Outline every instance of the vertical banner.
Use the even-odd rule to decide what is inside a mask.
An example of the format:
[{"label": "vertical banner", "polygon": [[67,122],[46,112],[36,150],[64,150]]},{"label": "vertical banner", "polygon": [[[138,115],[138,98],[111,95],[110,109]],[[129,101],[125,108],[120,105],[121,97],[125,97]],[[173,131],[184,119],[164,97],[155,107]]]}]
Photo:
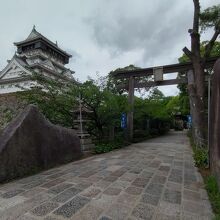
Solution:
[{"label": "vertical banner", "polygon": [[127,117],[126,113],[122,113],[121,116],[121,128],[125,129],[126,127],[127,129]]},{"label": "vertical banner", "polygon": [[192,116],[191,115],[187,115],[187,120],[188,124],[187,122],[188,126],[188,128],[189,130],[192,126]]}]

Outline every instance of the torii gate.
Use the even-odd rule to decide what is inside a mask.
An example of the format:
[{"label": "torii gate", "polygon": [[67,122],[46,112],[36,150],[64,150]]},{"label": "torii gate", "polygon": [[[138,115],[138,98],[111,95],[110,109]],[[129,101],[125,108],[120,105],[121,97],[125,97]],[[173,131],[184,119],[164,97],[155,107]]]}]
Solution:
[{"label": "torii gate", "polygon": [[[133,118],[134,96],[134,89],[137,88],[143,88],[155,86],[160,86],[180,84],[186,84],[190,85],[194,84],[193,69],[193,67],[192,62],[187,62],[185,63],[180,63],[162,66],[152,67],[148,68],[131,70],[123,71],[118,71],[113,73],[112,76],[118,79],[129,79],[128,83],[126,84],[121,84],[117,87],[122,88],[128,90],[128,101],[131,106],[131,109],[127,116],[128,132],[128,136],[131,141],[133,138]],[[183,72],[187,73],[185,77],[179,79],[175,79],[163,80],[163,74],[177,73],[178,72]],[[205,64],[205,68],[210,68],[214,66],[214,64],[219,57],[214,57],[207,59],[207,60]],[[142,77],[151,76],[154,75],[154,81],[146,82],[139,82],[141,76]]]}]

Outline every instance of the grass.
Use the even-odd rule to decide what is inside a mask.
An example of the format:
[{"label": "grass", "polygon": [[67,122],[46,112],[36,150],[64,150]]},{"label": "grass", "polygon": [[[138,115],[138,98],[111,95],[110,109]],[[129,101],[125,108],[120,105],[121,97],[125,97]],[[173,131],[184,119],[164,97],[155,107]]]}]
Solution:
[{"label": "grass", "polygon": [[217,182],[216,178],[213,176],[209,176],[204,178],[205,182],[205,186],[209,197],[209,199],[211,203],[213,211],[214,212],[216,216],[215,215],[215,220],[220,220],[220,193]]}]

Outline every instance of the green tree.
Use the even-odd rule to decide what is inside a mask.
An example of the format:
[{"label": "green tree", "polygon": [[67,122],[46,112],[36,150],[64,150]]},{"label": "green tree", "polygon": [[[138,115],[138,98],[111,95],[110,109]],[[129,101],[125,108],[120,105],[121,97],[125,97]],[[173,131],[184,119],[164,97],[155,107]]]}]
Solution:
[{"label": "green tree", "polygon": [[127,96],[115,94],[108,90],[105,85],[102,78],[95,80],[91,79],[83,83],[57,81],[39,74],[32,73],[34,74],[30,78],[31,80],[36,82],[31,89],[19,94],[28,103],[37,105],[42,112],[49,120],[55,124],[59,124],[66,127],[73,127],[73,111],[78,108],[80,96],[82,100],[82,104],[92,112],[89,116],[90,121],[89,132],[95,137],[99,139],[103,138],[111,127],[120,127],[120,117],[122,112],[128,112]]},{"label": "green tree", "polygon": [[136,65],[131,64],[128,66],[126,66],[122,68],[118,68],[110,72],[106,78],[106,88],[115,94],[122,94],[128,90],[120,87],[122,86],[120,85],[128,85],[128,78],[121,79],[121,78],[119,79],[115,77],[115,74],[121,71],[126,71],[139,69],[141,68],[134,66]]},{"label": "green tree", "polygon": [[61,125],[67,127],[73,127],[73,117],[72,119],[73,114],[72,112],[77,103],[77,97],[78,85],[72,82],[66,83],[46,77],[38,73],[34,73],[29,79],[37,83],[32,85],[32,89],[18,94],[18,96],[25,100],[29,104],[33,104],[37,105],[42,113],[53,123]]},{"label": "green tree", "polygon": [[91,133],[95,136],[101,139],[105,136],[106,131],[108,131],[110,127],[120,127],[120,117],[122,112],[124,112],[128,111],[127,97],[123,95],[117,95],[105,88],[101,91],[98,85],[95,85],[93,81],[87,81],[81,85],[80,90],[81,97],[83,102],[88,108],[92,110],[92,114],[89,115],[89,116],[91,120],[90,129],[90,133]]}]

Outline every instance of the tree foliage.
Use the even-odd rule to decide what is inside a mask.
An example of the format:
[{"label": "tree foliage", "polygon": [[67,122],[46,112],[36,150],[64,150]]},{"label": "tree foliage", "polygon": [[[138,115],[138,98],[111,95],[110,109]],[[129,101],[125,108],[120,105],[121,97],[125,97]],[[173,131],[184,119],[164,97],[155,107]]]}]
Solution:
[{"label": "tree foliage", "polygon": [[220,4],[216,5],[215,5],[206,9],[202,12],[200,14],[200,22],[201,30],[204,31],[208,29],[209,28],[213,28],[213,26],[216,30],[219,29],[220,29]]},{"label": "tree foliage", "polygon": [[72,119],[73,113],[72,114],[73,109],[76,104],[77,100],[77,84],[68,83],[64,83],[58,80],[54,80],[43,76],[43,75],[35,73],[29,78],[34,82],[32,85],[32,89],[18,94],[22,98],[28,103],[37,105],[43,114],[53,123],[61,125],[67,127],[72,127],[73,123]]}]

